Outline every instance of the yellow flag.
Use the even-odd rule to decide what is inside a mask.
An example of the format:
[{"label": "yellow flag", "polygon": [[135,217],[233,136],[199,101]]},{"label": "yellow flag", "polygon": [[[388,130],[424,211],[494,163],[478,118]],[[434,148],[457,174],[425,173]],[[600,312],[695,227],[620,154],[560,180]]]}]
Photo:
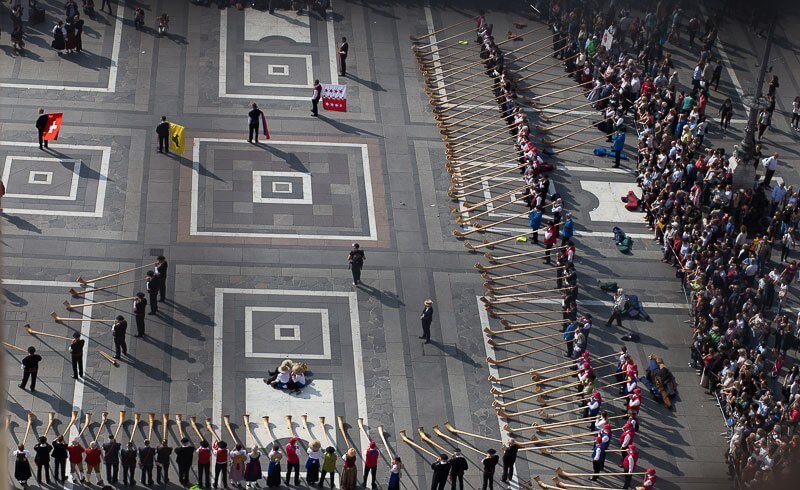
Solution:
[{"label": "yellow flag", "polygon": [[177,153],[182,155],[185,149],[184,134],[185,128],[181,126],[174,123],[170,123],[170,150]]}]

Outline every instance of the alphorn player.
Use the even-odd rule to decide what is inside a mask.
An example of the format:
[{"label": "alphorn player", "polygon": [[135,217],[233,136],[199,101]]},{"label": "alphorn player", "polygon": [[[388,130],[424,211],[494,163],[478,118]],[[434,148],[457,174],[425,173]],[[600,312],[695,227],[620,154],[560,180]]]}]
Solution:
[{"label": "alphorn player", "polygon": [[31,346],[27,348],[28,355],[23,358],[21,362],[23,373],[22,382],[17,386],[25,391],[29,378],[30,380],[30,388],[31,392],[35,391],[36,384],[38,373],[39,363],[41,362],[42,358],[36,351],[35,347]]},{"label": "alphorn player", "polygon": [[81,339],[79,332],[73,332],[71,343],[68,348],[70,353],[73,372],[72,379],[77,379],[84,376],[83,355],[83,349],[85,344],[85,340]]},{"label": "alphorn player", "polygon": [[114,324],[112,326],[112,333],[115,349],[115,358],[120,359],[121,352],[127,356],[127,345],[125,336],[127,331],[127,322],[122,315],[118,315],[115,320]]},{"label": "alphorn player", "polygon": [[[120,453],[121,449],[121,445],[112,434],[102,446],[104,463],[106,467],[106,479],[109,484],[116,484],[118,480]],[[119,421],[120,425],[123,421]]]},{"label": "alphorn player", "polygon": [[159,280],[159,286],[158,290],[159,296],[159,302],[164,302],[166,294],[166,284],[168,268],[168,264],[164,255],[158,255],[155,267],[155,274]]},{"label": "alphorn player", "polygon": [[[150,309],[149,315],[155,315],[158,311],[158,306],[157,301],[160,287],[159,280],[154,271],[151,270],[146,272],[146,290],[149,297]],[[137,335],[138,338],[140,335]]]},{"label": "alphorn player", "polygon": [[[133,314],[136,322],[137,332],[136,337],[141,337],[145,336],[145,317],[147,302],[144,292],[138,292],[133,303]],[[154,296],[152,293],[150,297]]]},{"label": "alphorn player", "polygon": [[191,444],[190,440],[186,437],[181,439],[181,446],[175,449],[176,461],[178,468],[178,475],[179,481],[183,486],[188,486],[189,480],[189,475],[193,461],[195,449]]},{"label": "alphorn player", "polygon": [[34,461],[37,467],[37,474],[36,478],[38,483],[41,485],[42,481],[42,475],[43,471],[48,486],[50,483],[50,461],[53,448],[48,442],[46,436],[41,436],[33,449],[35,454]]}]

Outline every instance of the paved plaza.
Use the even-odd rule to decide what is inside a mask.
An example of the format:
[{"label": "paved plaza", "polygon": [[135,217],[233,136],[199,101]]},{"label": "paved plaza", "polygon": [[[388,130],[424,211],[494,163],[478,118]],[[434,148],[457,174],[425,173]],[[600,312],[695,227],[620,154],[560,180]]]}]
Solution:
[{"label": "paved plaza", "polygon": [[[385,489],[390,459],[378,434],[381,427],[393,454],[403,457],[403,488],[429,488],[432,458],[401,441],[401,431],[427,449],[416,428],[451,425],[493,440],[505,437],[487,378],[563,361],[562,350],[540,352],[511,367],[490,368],[485,358],[503,358],[528,350],[523,346],[492,348],[483,329],[501,325],[483,308],[484,280],[474,266],[483,259],[451,234],[456,224],[445,151],[409,39],[474,17],[484,7],[498,39],[543,25],[516,10],[521,2],[467,0],[463,2],[336,0],[328,13],[204,8],[181,0],[112,1],[113,11],[85,19],[84,52],[60,55],[50,48],[51,27],[63,14],[63,0],[39,0],[48,13],[45,22],[27,27],[24,54],[10,48],[9,2],[0,3],[0,177],[8,190],[2,199],[3,313],[6,342],[25,348],[33,345],[43,357],[36,393],[18,388],[22,352],[7,348],[4,363],[9,444],[22,441],[29,411],[36,415],[27,447],[45,430],[48,412],[56,412],[55,432],[64,431],[74,410],[80,415],[69,436],[77,436],[87,413],[93,418],[82,438],[88,444],[100,431],[101,412],[109,412],[104,432],[117,430],[120,410],[127,411],[120,438],[140,443],[148,435],[147,413],[158,414],[154,434],[178,445],[177,414],[211,420],[217,433],[230,440],[222,418],[229,415],[237,441],[264,446],[274,439],[333,439],[340,451],[352,445],[362,454],[370,439],[358,427],[359,418],[383,451],[377,477]],[[719,489],[731,487],[724,458],[727,430],[715,398],[704,393],[694,369],[687,366],[691,341],[687,297],[639,213],[628,212],[619,198],[636,188],[635,136],[625,149],[634,158],[615,170],[588,145],[552,157],[551,193],[559,193],[575,220],[580,310],[596,317],[589,349],[600,357],[627,345],[643,373],[651,352],[661,356],[676,376],[680,393],[673,411],[645,396],[639,440],[641,468],[657,468],[659,489]],[[726,68],[707,110],[713,117],[707,140],[729,151],[741,140],[747,115],[740,97],[752,90],[764,41],[748,31],[745,16],[726,17],[719,44]],[[800,48],[794,34],[800,10],[787,2],[786,17],[779,22],[770,62],[781,83],[773,126],[765,138],[765,150],[782,152],[777,176],[788,184],[800,185],[796,131],[789,127],[792,101],[800,91]],[[144,289],[144,268],[94,285],[133,281],[74,299],[68,290],[88,288],[77,281],[150,264],[162,253],[169,262],[166,301],[146,321],[147,337],[136,339],[129,300],[66,311],[64,304],[129,298]],[[521,488],[536,475],[552,477],[557,466],[572,472],[591,472],[589,454],[546,455],[533,451],[520,453],[511,487]],[[604,327],[613,299],[597,285],[612,280],[644,301],[652,320],[626,320],[623,327]],[[308,363],[313,382],[298,395],[271,389],[262,380],[285,358]],[[309,117],[313,80],[348,85],[347,112],[320,111],[320,118]],[[186,128],[185,154],[158,154],[155,127],[162,115]],[[65,115],[60,137],[45,151],[39,150],[34,125],[39,107]],[[84,380],[73,381],[66,339],[28,334],[24,328],[68,337],[79,331],[87,340]],[[121,315],[129,319],[128,352],[115,367],[98,353],[114,353],[110,324],[96,321]],[[247,142],[247,112],[254,101],[265,111],[271,138],[254,145]],[[367,252],[361,287],[354,288],[346,256],[355,241]],[[687,51],[669,46],[683,82],[688,84],[695,59]],[[420,312],[429,297],[435,308],[431,343],[421,341]],[[715,119],[725,96],[734,100],[733,128],[723,134]],[[466,448],[468,488],[480,488],[480,455]],[[613,242],[613,226],[621,226],[635,240],[631,255],[622,255]],[[348,75],[338,76],[336,50],[342,36],[349,40]],[[506,52],[540,39],[548,46],[550,33],[543,29],[504,46]],[[161,11],[170,15],[169,32],[159,37],[154,24]],[[552,65],[529,83],[563,75],[563,67]],[[507,234],[529,232],[527,218],[508,223]],[[137,30],[132,21],[135,6],[146,9],[145,27]],[[440,43],[464,40],[477,61],[473,31]],[[510,218],[521,208],[492,209],[491,219]],[[542,92],[566,88],[574,82],[565,79],[536,89]],[[495,180],[486,180],[479,199],[492,199]],[[501,445],[482,439],[464,438],[481,450]],[[474,26],[472,21],[438,36],[440,40]],[[498,250],[510,253],[535,247],[527,242]],[[700,9],[715,10],[723,0],[700,2]],[[640,335],[639,343],[620,340],[629,331]],[[563,103],[557,110],[585,103],[581,97]],[[798,313],[794,290],[787,309]],[[134,428],[132,413],[142,413],[142,423]],[[347,434],[340,433],[336,418],[343,417]],[[161,427],[161,413],[169,413],[170,425]],[[54,322],[52,312],[75,321]],[[188,423],[180,428],[198,442]],[[524,385],[525,376],[504,387]],[[454,444],[435,437],[448,451]],[[561,433],[580,433],[584,424]]]}]

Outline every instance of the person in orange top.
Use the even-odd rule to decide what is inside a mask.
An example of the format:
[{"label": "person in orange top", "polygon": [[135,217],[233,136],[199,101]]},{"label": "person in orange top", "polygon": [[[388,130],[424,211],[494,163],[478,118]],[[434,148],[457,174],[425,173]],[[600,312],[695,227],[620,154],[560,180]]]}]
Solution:
[{"label": "person in orange top", "polygon": [[79,482],[85,482],[86,480],[84,473],[83,462],[83,457],[85,450],[81,445],[77,439],[74,439],[67,449],[69,456],[70,466],[72,475],[73,483]]}]

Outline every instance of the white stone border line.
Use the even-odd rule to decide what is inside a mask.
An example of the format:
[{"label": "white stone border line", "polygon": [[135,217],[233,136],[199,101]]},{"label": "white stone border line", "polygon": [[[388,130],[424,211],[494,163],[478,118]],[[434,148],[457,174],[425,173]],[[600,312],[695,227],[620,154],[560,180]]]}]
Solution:
[{"label": "white stone border line", "polygon": [[[2,179],[4,183],[8,184],[10,180],[12,163],[16,160],[21,161],[55,162],[60,163],[65,162],[73,164],[69,195],[28,194],[14,193],[6,193],[4,197],[24,199],[49,200],[74,201],[77,199],[77,194],[79,183],[81,164],[81,160],[75,159],[66,159],[22,156],[7,155],[2,174]],[[29,171],[28,184],[52,185],[53,172],[47,171],[37,171],[33,170]],[[37,177],[42,175],[45,176],[45,180],[38,180]]]}]

